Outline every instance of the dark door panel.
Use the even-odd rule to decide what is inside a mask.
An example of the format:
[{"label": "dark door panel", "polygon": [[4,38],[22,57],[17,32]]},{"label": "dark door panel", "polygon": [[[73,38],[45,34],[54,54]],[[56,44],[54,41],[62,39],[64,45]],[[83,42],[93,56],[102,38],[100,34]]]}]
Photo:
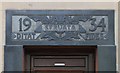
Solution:
[{"label": "dark door panel", "polygon": [[84,71],[80,70],[48,70],[38,71],[40,70],[37,71],[36,69],[35,73],[84,73]]},{"label": "dark door panel", "polygon": [[32,56],[32,63],[33,67],[86,67],[88,58],[88,56]]},{"label": "dark door panel", "polygon": [[31,59],[31,68],[33,71],[36,70],[79,70],[88,71],[89,70],[89,66],[92,61],[90,56],[86,54],[87,55],[72,56],[37,56],[39,55],[35,56],[36,55],[33,56],[32,54]]},{"label": "dark door panel", "polygon": [[65,48],[67,47],[57,47],[56,50],[54,46],[54,48],[50,47],[50,48],[48,47],[44,49],[44,47],[41,48],[41,50],[39,46],[38,48],[40,49],[37,49],[33,47],[29,49],[32,49],[32,51],[27,49],[27,51],[29,51],[26,55],[27,60],[26,67],[27,70],[36,71],[40,73],[69,73],[67,72],[72,73],[82,73],[84,71],[94,71],[95,69],[95,54],[93,49],[91,49],[90,51],[90,47],[88,47],[89,49],[83,48],[83,47],[79,49],[79,47],[77,47],[77,50],[75,47],[71,48],[68,48],[68,46],[66,50]]}]

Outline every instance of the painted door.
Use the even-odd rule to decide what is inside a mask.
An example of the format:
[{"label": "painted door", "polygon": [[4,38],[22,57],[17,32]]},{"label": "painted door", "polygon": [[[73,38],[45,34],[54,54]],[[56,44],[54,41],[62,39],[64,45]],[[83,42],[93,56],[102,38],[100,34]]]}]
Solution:
[{"label": "painted door", "polygon": [[[95,58],[94,54],[90,49],[86,49],[86,50],[82,48],[83,49],[79,49],[73,48],[68,49],[64,47],[60,48],[46,48],[36,49],[35,51],[35,48],[31,48],[34,49],[34,50],[29,51],[29,53],[27,55],[27,59],[29,66],[28,66],[30,71],[42,73],[69,73],[67,72],[72,73],[82,73],[86,71],[94,71],[95,69]],[[64,50],[65,49],[67,50]]]}]

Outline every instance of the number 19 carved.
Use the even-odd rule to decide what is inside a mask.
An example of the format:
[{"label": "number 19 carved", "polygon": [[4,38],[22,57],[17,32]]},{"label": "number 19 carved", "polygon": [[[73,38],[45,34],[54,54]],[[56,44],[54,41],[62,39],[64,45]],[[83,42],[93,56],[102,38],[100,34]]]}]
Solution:
[{"label": "number 19 carved", "polygon": [[[29,18],[25,18],[25,19],[20,18],[19,20],[20,28],[19,26],[19,31],[26,31],[30,29],[32,21],[31,23],[31,20]],[[25,28],[23,28],[24,25]]]}]

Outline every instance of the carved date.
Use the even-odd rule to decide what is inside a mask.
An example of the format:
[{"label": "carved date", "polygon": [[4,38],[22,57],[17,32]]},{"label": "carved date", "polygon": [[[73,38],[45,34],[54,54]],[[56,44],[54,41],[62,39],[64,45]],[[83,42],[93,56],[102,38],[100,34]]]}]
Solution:
[{"label": "carved date", "polygon": [[105,19],[103,17],[98,24],[94,23],[96,22],[96,18],[92,18],[91,20],[90,18],[91,24],[93,27],[94,28],[88,30],[93,32],[96,31],[98,27],[101,27],[102,28],[101,32],[105,32],[106,24],[105,23]]},{"label": "carved date", "polygon": [[[19,21],[20,26],[19,27],[19,31],[26,31],[30,29],[32,21],[31,23],[31,20],[29,18],[25,18],[25,19],[20,18]],[[23,25],[25,28],[23,30]]]}]

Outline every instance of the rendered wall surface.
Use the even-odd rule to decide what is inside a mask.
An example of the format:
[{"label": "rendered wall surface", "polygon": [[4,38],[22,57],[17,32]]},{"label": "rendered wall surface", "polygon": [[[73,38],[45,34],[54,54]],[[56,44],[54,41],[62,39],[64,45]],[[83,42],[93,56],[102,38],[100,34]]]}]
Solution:
[{"label": "rendered wall surface", "polygon": [[3,34],[2,30],[3,32],[2,27],[3,27],[2,22],[2,3],[0,3],[0,35],[1,33],[0,38],[0,72],[3,71],[3,63],[4,65],[3,60],[3,56],[4,58],[3,53],[3,38],[2,40],[3,35],[2,32]]},{"label": "rendered wall surface", "polygon": [[4,62],[3,58],[3,49],[4,49],[3,47],[5,44],[5,30],[6,32],[5,25],[5,21],[6,23],[5,18],[5,10],[8,9],[14,9],[12,10],[16,9],[19,10],[17,9],[22,10],[20,9],[25,10],[47,10],[45,9],[51,10],[55,9],[56,10],[61,10],[65,9],[70,10],[79,10],[77,9],[81,10],[79,9],[85,10],[83,9],[87,10],[91,9],[89,10],[98,10],[96,9],[107,10],[105,9],[109,10],[114,9],[115,11],[115,44],[117,47],[118,49],[118,33],[117,35],[118,31],[118,14],[117,16],[118,12],[118,9],[117,4],[118,6],[117,2],[104,2],[100,1],[102,2],[78,2],[68,3],[70,2],[66,3],[62,2],[56,3],[36,3],[38,2],[34,3],[29,2],[23,3],[17,3],[19,2],[13,3],[8,3],[10,2],[0,4],[1,6],[0,10],[1,8],[2,10],[1,9],[0,13],[2,16],[2,22],[1,24],[3,25],[0,25],[0,31],[1,29],[0,33],[1,33],[3,37],[0,36],[0,37],[2,41],[0,43],[2,44],[1,47],[2,48],[1,51],[0,55],[2,56],[1,58],[0,56],[0,68],[1,72],[3,69],[3,65],[4,67],[3,62]]}]

